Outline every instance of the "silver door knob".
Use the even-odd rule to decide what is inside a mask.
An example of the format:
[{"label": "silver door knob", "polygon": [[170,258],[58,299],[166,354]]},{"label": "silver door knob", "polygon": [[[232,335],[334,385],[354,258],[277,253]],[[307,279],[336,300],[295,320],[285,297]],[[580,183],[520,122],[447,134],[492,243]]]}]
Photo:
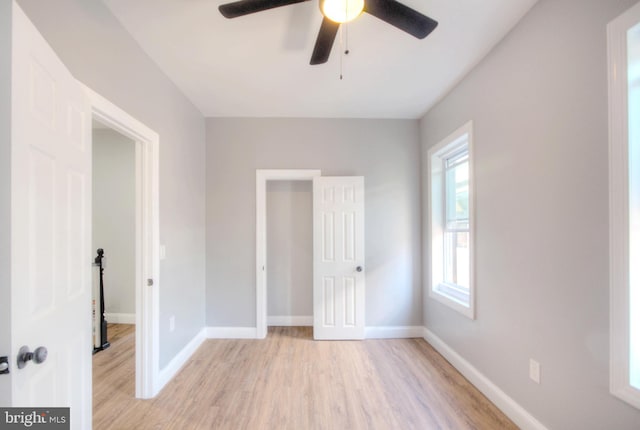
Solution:
[{"label": "silver door knob", "polygon": [[357,266],[356,271],[358,272],[362,272],[363,270],[362,266]]},{"label": "silver door knob", "polygon": [[34,352],[30,352],[28,346],[24,346],[20,348],[17,359],[17,365],[18,369],[24,368],[28,362],[28,361],[32,360],[35,364],[39,364],[45,361],[47,357],[48,353],[47,349],[43,346],[36,348]]}]

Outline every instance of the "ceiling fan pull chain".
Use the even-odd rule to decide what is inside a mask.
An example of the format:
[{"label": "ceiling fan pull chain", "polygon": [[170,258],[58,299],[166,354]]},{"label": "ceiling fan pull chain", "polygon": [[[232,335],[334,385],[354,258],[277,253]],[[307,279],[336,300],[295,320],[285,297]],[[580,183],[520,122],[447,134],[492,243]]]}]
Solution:
[{"label": "ceiling fan pull chain", "polygon": [[343,78],[343,58],[342,54],[343,46],[343,29],[344,25],[341,25],[339,30],[340,32],[340,41],[339,39],[340,47],[340,80],[344,79]]},{"label": "ceiling fan pull chain", "polygon": [[349,23],[346,23],[345,26],[345,47],[344,54],[347,55],[350,53],[349,48],[348,29]]},{"label": "ceiling fan pull chain", "polygon": [[[345,50],[343,51],[345,55],[348,54],[348,22],[344,22],[345,28]],[[349,0],[345,0],[345,16],[348,16],[349,4]],[[341,46],[341,50],[342,52],[342,48]]]}]

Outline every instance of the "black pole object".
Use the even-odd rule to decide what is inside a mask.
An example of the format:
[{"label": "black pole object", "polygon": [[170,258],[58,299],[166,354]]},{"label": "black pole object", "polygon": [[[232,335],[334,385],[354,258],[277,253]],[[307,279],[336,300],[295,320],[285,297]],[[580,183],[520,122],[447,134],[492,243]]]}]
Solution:
[{"label": "black pole object", "polygon": [[107,322],[105,316],[104,291],[104,283],[103,279],[104,271],[103,265],[104,251],[101,247],[97,251],[97,256],[94,261],[99,267],[100,291],[99,290],[100,297],[100,335],[101,347],[94,347],[94,353],[108,348],[110,344],[107,339]]}]

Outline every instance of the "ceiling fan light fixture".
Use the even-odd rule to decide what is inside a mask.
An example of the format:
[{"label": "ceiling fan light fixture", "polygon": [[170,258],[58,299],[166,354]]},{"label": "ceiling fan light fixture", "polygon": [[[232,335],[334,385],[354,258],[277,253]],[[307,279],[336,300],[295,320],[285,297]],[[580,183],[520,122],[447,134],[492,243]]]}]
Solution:
[{"label": "ceiling fan light fixture", "polygon": [[320,8],[323,15],[329,19],[337,23],[345,23],[353,20],[361,14],[364,8],[364,0],[320,0]]}]

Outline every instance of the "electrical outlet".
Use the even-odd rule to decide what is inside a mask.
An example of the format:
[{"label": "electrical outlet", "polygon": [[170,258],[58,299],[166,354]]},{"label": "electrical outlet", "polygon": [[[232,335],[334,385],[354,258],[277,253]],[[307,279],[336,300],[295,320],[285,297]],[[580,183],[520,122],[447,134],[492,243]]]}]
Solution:
[{"label": "electrical outlet", "polygon": [[169,326],[170,332],[174,332],[175,328],[175,316],[171,316],[169,320]]},{"label": "electrical outlet", "polygon": [[541,370],[540,363],[535,360],[531,359],[530,358],[529,369],[529,376],[531,380],[538,384],[540,384],[541,374]]}]

